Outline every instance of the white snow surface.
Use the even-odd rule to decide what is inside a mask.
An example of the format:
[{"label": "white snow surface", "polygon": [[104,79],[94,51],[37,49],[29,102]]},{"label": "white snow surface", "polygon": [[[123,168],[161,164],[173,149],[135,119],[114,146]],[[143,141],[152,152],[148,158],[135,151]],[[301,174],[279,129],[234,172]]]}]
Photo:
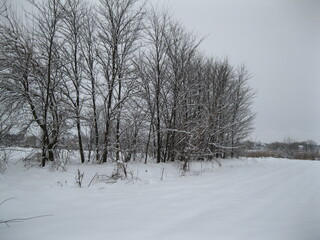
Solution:
[{"label": "white snow surface", "polygon": [[[228,240],[320,240],[320,161],[304,161],[280,159],[241,159],[221,160],[222,167],[215,163],[204,162],[191,163],[189,172],[185,176],[181,176],[181,171],[177,163],[154,164],[130,163],[128,167],[134,177],[129,180],[120,180],[115,183],[93,182],[89,188],[88,184],[96,173],[110,175],[116,164],[97,165],[69,163],[66,170],[50,171],[49,167],[43,168],[33,167],[28,169],[24,167],[19,154],[14,154],[6,172],[0,175],[0,202],[8,198],[16,197],[0,205],[0,220],[46,215],[53,215],[16,223],[0,224],[0,240],[116,240],[120,239],[127,240],[181,240],[197,239]],[[84,173],[83,187],[79,188],[74,181],[78,169]]]}]

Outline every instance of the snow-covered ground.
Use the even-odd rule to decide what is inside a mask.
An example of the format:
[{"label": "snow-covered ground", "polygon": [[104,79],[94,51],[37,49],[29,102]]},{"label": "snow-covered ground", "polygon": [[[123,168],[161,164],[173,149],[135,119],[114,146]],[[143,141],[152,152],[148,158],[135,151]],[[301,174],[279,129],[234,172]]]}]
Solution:
[{"label": "snow-covered ground", "polygon": [[[320,161],[303,161],[272,159],[244,159],[222,160],[222,168],[216,163],[192,163],[189,172],[183,177],[177,164],[153,164],[131,163],[128,167],[134,177],[129,180],[119,181],[113,184],[95,180],[88,186],[94,175],[110,175],[115,165],[71,164],[67,166],[67,171],[50,171],[48,167],[43,169],[35,167],[26,169],[20,160],[18,152],[10,162],[7,171],[0,175],[0,202],[11,197],[16,197],[0,205],[0,220],[4,220],[42,215],[53,215],[17,223],[10,223],[10,227],[0,224],[0,240],[116,240],[120,239],[129,240],[133,239],[142,240],[186,240],[190,239],[239,240],[320,240]],[[77,169],[84,173],[83,187],[79,188],[75,183]]]}]

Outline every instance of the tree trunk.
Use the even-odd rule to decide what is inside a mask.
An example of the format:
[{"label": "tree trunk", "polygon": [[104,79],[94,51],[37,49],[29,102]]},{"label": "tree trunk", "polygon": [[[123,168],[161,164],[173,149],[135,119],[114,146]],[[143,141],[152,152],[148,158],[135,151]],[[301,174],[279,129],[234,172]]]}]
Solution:
[{"label": "tree trunk", "polygon": [[85,159],[83,145],[81,133],[81,129],[80,118],[78,115],[77,120],[77,128],[78,138],[78,142],[80,154],[81,163],[84,163],[85,161]]},{"label": "tree trunk", "polygon": [[156,128],[157,144],[157,161],[155,162],[160,163],[161,161],[161,148],[162,144],[161,140],[160,125],[161,124],[160,119],[159,100],[157,100],[157,117]]},{"label": "tree trunk", "polygon": [[153,121],[151,120],[149,128],[149,132],[148,136],[146,149],[145,152],[145,164],[147,164],[147,162],[149,147],[151,138],[151,134],[152,130]]},{"label": "tree trunk", "polygon": [[93,119],[94,131],[95,149],[95,155],[96,162],[99,162],[100,160],[99,151],[100,153],[99,146],[99,136],[98,121],[96,103],[96,94],[95,85],[95,81],[92,68],[93,68],[92,64],[90,67],[91,83],[91,93],[93,109]]},{"label": "tree trunk", "polygon": [[113,88],[113,84],[112,82],[111,89],[109,92],[107,111],[106,122],[105,127],[106,127],[105,131],[104,148],[103,154],[102,157],[102,163],[106,163],[107,162],[108,152],[109,139],[109,135],[111,120],[111,106],[112,102]]},{"label": "tree trunk", "polygon": [[120,159],[120,128],[121,110],[121,103],[120,105],[121,97],[122,86],[121,83],[121,76],[119,76],[118,96],[118,112],[117,116],[116,131],[116,161],[119,161]]}]

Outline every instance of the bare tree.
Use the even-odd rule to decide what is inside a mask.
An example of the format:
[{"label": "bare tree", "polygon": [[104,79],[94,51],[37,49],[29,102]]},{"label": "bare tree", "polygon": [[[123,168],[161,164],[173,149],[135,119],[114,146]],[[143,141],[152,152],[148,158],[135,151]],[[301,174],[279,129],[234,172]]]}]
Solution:
[{"label": "bare tree", "polygon": [[235,74],[235,78],[232,84],[233,88],[230,105],[231,109],[230,108],[231,118],[229,135],[230,140],[229,144],[231,152],[231,157],[234,157],[234,153],[237,152],[239,153],[239,145],[243,142],[245,138],[249,136],[253,129],[252,125],[255,115],[251,109],[252,102],[255,95],[255,93],[248,85],[248,81],[250,77],[249,73],[245,66],[243,66],[236,70]]},{"label": "bare tree", "polygon": [[171,73],[170,82],[168,86],[168,90],[170,95],[170,99],[167,108],[169,111],[167,122],[167,133],[166,146],[167,158],[173,161],[177,152],[176,147],[176,133],[180,130],[187,130],[180,127],[184,124],[179,123],[179,114],[186,102],[180,100],[185,98],[184,97],[190,89],[186,89],[186,83],[190,67],[191,69],[191,63],[197,52],[197,48],[202,40],[198,40],[196,35],[191,33],[186,32],[183,26],[177,22],[171,21],[169,25],[169,29],[166,33],[167,49],[167,53],[170,64],[170,71]]},{"label": "bare tree", "polygon": [[[146,132],[147,132],[146,140],[145,153],[145,163],[147,163],[149,152],[152,133],[154,133],[155,110],[154,93],[154,89],[151,83],[152,83],[153,72],[148,63],[146,55],[144,52],[144,49],[142,49],[139,54],[136,58],[134,64],[135,74],[137,78],[140,82],[141,90],[138,96],[142,101],[140,105],[139,104],[139,109],[143,110],[146,120],[145,120],[148,125]],[[155,140],[155,136],[153,137],[154,143],[154,148],[156,145]],[[153,148],[152,155],[156,156]]]},{"label": "bare tree", "polygon": [[[152,113],[151,116],[151,123],[153,123],[155,127],[155,145],[157,163],[161,162],[163,158],[162,150],[163,146],[162,140],[163,136],[161,129],[162,122],[161,120],[162,116],[161,107],[162,109],[163,98],[166,94],[162,91],[168,76],[168,68],[166,51],[167,53],[166,33],[169,20],[168,11],[160,14],[154,9],[152,9],[148,17],[148,24],[146,32],[147,49],[143,50],[145,51],[143,63],[144,72],[141,76],[145,85],[144,87],[148,92],[144,95],[152,99],[146,99],[149,103],[149,107]],[[151,104],[154,103],[154,106]]]},{"label": "bare tree", "polygon": [[87,9],[85,16],[83,36],[81,43],[81,52],[84,59],[84,65],[83,69],[84,73],[84,78],[89,82],[85,88],[89,97],[91,100],[89,107],[92,111],[88,120],[92,126],[93,135],[95,150],[95,158],[96,162],[100,161],[99,136],[99,128],[98,123],[99,113],[97,105],[98,85],[98,71],[96,55],[98,51],[97,38],[97,22],[93,12],[93,8],[91,7]]},{"label": "bare tree", "polygon": [[61,27],[62,9],[60,0],[53,0],[45,1],[38,3],[33,0],[30,1],[37,10],[37,13],[31,16],[34,28],[32,33],[34,48],[31,52],[33,54],[32,73],[33,86],[26,84],[25,89],[28,100],[34,120],[38,125],[42,132],[42,166],[45,166],[46,160],[54,161],[54,150],[57,146],[61,131],[62,123],[65,118],[63,115],[63,105],[60,105],[62,97],[58,89],[61,83],[62,75],[61,49],[62,43],[59,37]]},{"label": "bare tree", "polygon": [[[13,107],[12,112],[19,113],[19,106],[23,107],[27,105],[33,117],[33,120],[37,122],[40,127],[45,128],[42,124],[41,120],[38,116],[37,101],[35,98],[38,96],[32,86],[35,86],[36,81],[32,74],[34,66],[36,65],[35,56],[35,48],[31,37],[28,31],[18,18],[10,8],[6,8],[2,13],[1,19],[0,42],[1,59],[0,62],[0,79],[1,97],[5,100],[0,102],[3,110],[8,109],[9,104]],[[43,160],[43,165],[45,164],[45,160]]]},{"label": "bare tree", "polygon": [[102,158],[102,162],[107,162],[108,150],[110,139],[110,131],[111,125],[114,119],[117,119],[116,128],[116,143],[117,159],[119,159],[119,141],[120,115],[122,103],[124,96],[122,95],[124,79],[126,80],[129,69],[131,57],[137,47],[136,45],[142,25],[143,9],[142,7],[137,6],[138,0],[100,0],[100,3],[98,11],[100,17],[98,21],[99,29],[99,42],[98,61],[101,66],[106,86],[104,96],[103,94],[105,110],[105,125],[104,142]]},{"label": "bare tree", "polygon": [[19,79],[18,75],[27,71],[27,66],[31,59],[27,57],[25,53],[29,52],[31,43],[27,38],[25,30],[21,25],[18,18],[7,4],[4,1],[0,7],[0,50],[1,54],[0,61],[0,103],[1,101],[0,110],[0,137],[2,140],[4,136],[9,133],[18,121],[25,102],[21,96],[23,93],[23,89],[19,88],[24,79]]},{"label": "bare tree", "polygon": [[81,49],[81,44],[84,32],[85,22],[85,14],[87,13],[83,0],[67,0],[63,7],[63,30],[62,32],[64,40],[64,48],[63,52],[64,56],[64,61],[67,63],[63,66],[65,71],[64,86],[64,93],[68,101],[67,102],[70,108],[72,115],[72,119],[75,119],[78,137],[78,141],[81,163],[85,163],[84,149],[82,140],[81,125],[81,113],[83,101],[82,91],[83,73],[83,59]]}]

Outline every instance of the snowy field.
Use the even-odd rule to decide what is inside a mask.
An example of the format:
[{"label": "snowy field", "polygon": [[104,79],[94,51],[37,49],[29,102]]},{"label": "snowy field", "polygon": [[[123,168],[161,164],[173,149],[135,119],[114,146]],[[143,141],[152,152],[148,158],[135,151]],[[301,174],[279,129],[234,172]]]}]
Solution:
[{"label": "snowy field", "polygon": [[[127,166],[133,176],[128,180],[119,181],[115,183],[105,183],[103,177],[111,174],[116,165],[70,164],[65,172],[61,170],[53,171],[47,167],[43,169],[35,167],[26,168],[20,159],[24,152],[14,152],[6,172],[0,175],[0,202],[8,198],[15,197],[0,206],[0,220],[46,215],[50,216],[33,219],[27,221],[0,225],[0,240],[7,240],[135,240],[187,240],[191,239],[234,240],[320,240],[320,161],[305,161],[270,159],[245,159],[221,160],[221,167],[216,163],[194,163],[190,165],[190,171],[183,176],[178,164],[152,164],[132,163]],[[84,173],[82,188],[78,187],[74,181],[78,169]],[[100,178],[95,178],[88,187],[96,173]]]}]

